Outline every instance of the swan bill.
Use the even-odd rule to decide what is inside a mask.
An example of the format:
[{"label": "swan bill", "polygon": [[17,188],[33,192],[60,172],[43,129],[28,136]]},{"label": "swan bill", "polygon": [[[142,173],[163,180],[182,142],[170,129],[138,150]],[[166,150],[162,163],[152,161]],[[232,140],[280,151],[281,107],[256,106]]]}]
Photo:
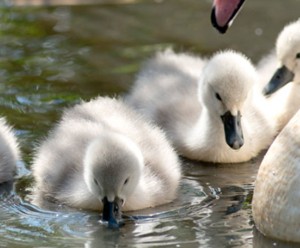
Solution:
[{"label": "swan bill", "polygon": [[276,70],[274,74],[267,85],[265,87],[263,90],[263,94],[267,96],[275,92],[282,87],[293,80],[295,75],[292,71],[289,70],[286,66],[282,66]]},{"label": "swan bill", "polygon": [[118,198],[114,198],[116,199],[112,202],[108,201],[107,197],[104,197],[102,200],[103,206],[102,221],[107,222],[109,228],[118,228],[122,226],[123,224],[123,222],[121,220],[121,212],[122,200]]},{"label": "swan bill", "polygon": [[224,115],[220,116],[223,122],[226,142],[231,148],[236,150],[241,148],[243,146],[244,142],[243,134],[242,130],[241,121],[241,115],[239,111],[237,115],[232,115],[230,111],[227,111]]},{"label": "swan bill", "polygon": [[233,21],[238,14],[245,1],[246,0],[237,0],[230,2],[230,4],[223,4],[223,5],[219,3],[221,1],[215,1],[215,3],[212,9],[211,14],[211,22],[214,28],[215,27],[220,33],[225,34],[228,29],[231,25]]}]

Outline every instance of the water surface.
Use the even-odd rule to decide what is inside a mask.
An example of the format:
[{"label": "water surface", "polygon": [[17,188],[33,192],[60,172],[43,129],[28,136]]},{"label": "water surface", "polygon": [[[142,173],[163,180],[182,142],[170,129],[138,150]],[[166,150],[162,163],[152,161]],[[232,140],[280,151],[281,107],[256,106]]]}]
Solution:
[{"label": "water surface", "polygon": [[262,156],[247,163],[230,165],[217,165],[183,160],[184,175],[177,200],[170,204],[152,209],[129,213],[124,227],[119,230],[110,230],[99,223],[99,213],[76,210],[56,205],[39,208],[31,204],[31,193],[34,188],[30,168],[34,149],[59,118],[63,108],[73,105],[83,99],[89,99],[98,95],[109,95],[126,94],[142,62],[159,50],[170,47],[177,51],[185,51],[205,56],[209,56],[219,49],[232,48],[244,53],[256,62],[273,48],[276,36],[285,24],[299,17],[299,0],[248,1],[232,27],[226,35],[220,35],[211,26],[209,20],[211,1],[188,0],[102,1],[73,1],[74,5],[67,5],[70,1],[59,2],[64,6],[51,5],[51,1],[18,0],[6,1],[0,4],[0,111],[14,126],[21,143],[24,161],[20,163],[13,193],[9,190],[12,185],[1,185],[1,189],[8,192],[2,194],[0,205],[0,247],[202,247],[291,247],[293,245],[267,239],[254,230],[251,212],[251,202],[255,178]]}]

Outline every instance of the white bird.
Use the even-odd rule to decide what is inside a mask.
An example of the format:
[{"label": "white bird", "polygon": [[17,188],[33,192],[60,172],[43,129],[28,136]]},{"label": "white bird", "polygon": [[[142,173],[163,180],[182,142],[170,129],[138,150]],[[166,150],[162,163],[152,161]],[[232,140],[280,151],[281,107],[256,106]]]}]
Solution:
[{"label": "white bird", "polygon": [[[170,202],[175,198],[181,175],[180,165],[177,154],[173,150],[162,131],[125,105],[124,101],[103,97],[99,97],[93,100],[79,104],[65,111],[61,120],[38,149],[32,167],[37,186],[36,199],[50,198],[72,207],[95,210],[103,210],[103,220],[117,219],[121,206],[124,211],[143,209]],[[109,215],[116,210],[115,216]]]},{"label": "white bird", "polygon": [[169,139],[181,155],[196,160],[226,163],[247,161],[269,146],[277,132],[277,123],[275,117],[277,110],[272,109],[260,91],[255,91],[254,86],[257,82],[257,73],[250,61],[242,54],[232,51],[226,51],[215,54],[208,62],[199,58],[185,54],[176,54],[169,50],[158,54],[146,64],[138,75],[131,92],[127,97],[128,103],[137,109],[164,129]]},{"label": "white bird", "polygon": [[231,25],[233,21],[239,12],[245,1],[246,0],[214,0],[213,2],[213,6],[211,14],[211,22],[214,27],[221,33],[225,33],[227,30]]},{"label": "white bird", "polygon": [[[277,110],[278,128],[280,130],[284,127],[297,111],[300,107],[300,18],[299,20],[288,25],[282,30],[277,39],[276,46],[276,51],[272,51],[268,56],[264,56],[258,64],[257,69],[259,76],[260,82],[258,90],[262,90],[267,97],[271,105]],[[290,82],[296,82],[294,83],[288,83]],[[279,68],[277,68],[279,63]]]},{"label": "white bird", "polygon": [[300,195],[299,191],[300,187],[300,112],[299,110],[274,141],[266,154],[260,166],[256,180],[255,185],[252,204],[253,216],[256,226],[260,232],[267,236],[286,241],[300,242]]},{"label": "white bird", "polygon": [[20,153],[18,143],[16,138],[13,132],[11,127],[7,124],[5,118],[1,117],[0,120],[0,183],[2,183],[13,180],[13,178],[16,172],[17,167],[16,166],[17,161],[20,159]]},{"label": "white bird", "polygon": [[[276,45],[276,52],[277,60],[279,60],[280,67],[276,71],[270,81],[264,89],[264,94],[268,95],[276,91],[283,86],[290,82],[300,83],[300,18],[296,21],[291,23],[284,27],[284,28],[280,33],[277,38]],[[273,58],[270,59],[274,60]]]}]

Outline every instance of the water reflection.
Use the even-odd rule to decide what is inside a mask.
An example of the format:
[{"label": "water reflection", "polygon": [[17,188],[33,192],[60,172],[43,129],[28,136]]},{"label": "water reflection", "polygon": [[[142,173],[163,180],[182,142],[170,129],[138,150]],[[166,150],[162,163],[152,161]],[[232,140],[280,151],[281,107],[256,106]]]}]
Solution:
[{"label": "water reflection", "polygon": [[0,234],[1,240],[17,244],[18,241],[30,244],[44,242],[48,244],[58,244],[63,240],[67,243],[66,237],[75,238],[71,243],[72,245],[85,242],[88,247],[96,247],[100,244],[108,245],[113,244],[129,244],[127,245],[143,244],[154,245],[152,244],[171,245],[183,243],[198,243],[197,238],[198,234],[192,229],[199,226],[199,220],[204,219],[211,214],[211,210],[207,208],[215,198],[209,198],[186,180],[182,185],[178,200],[171,204],[152,209],[148,209],[143,211],[128,213],[124,227],[119,230],[111,230],[99,223],[100,216],[99,213],[83,212],[60,205],[43,203],[43,209],[37,207],[22,199],[18,196],[10,192],[12,184],[11,183],[7,190],[5,185],[1,185],[1,189],[7,193],[2,195],[2,200],[0,204],[0,218],[7,221],[0,224],[3,230]]},{"label": "water reflection", "polygon": [[284,248],[298,248],[299,246],[299,244],[287,242],[285,242],[278,240],[266,237],[259,232],[255,227],[253,233],[254,233],[253,242],[253,248],[269,247]]},{"label": "water reflection", "polygon": [[[0,205],[1,213],[1,220],[5,220],[0,223],[1,231],[1,245],[6,244],[25,245],[25,244],[29,245],[35,243],[54,244],[58,244],[61,242],[66,243],[65,237],[67,240],[69,235],[73,237],[72,243],[75,244],[79,241],[83,243],[80,239],[85,231],[84,228],[79,229],[77,225],[75,231],[71,228],[80,221],[82,223],[87,222],[89,215],[79,214],[53,212],[42,210],[24,201],[14,194],[10,194],[7,198],[2,198]],[[74,237],[77,237],[77,241]]]},{"label": "water reflection", "polygon": [[[3,235],[9,241],[16,243],[16,235],[26,243],[50,242],[56,245],[63,241],[63,237],[74,237],[72,244],[80,244],[84,242],[86,247],[99,247],[98,244],[109,245],[126,244],[133,247],[141,245],[151,247],[155,245],[166,246],[202,245],[209,247],[227,243],[231,245],[244,244],[250,240],[251,226],[249,222],[249,207],[239,207],[246,202],[246,197],[240,197],[248,194],[247,186],[243,185],[244,178],[236,176],[229,178],[223,173],[226,166],[210,166],[200,164],[194,165],[187,161],[186,176],[181,185],[178,199],[171,204],[158,207],[154,209],[149,209],[128,213],[124,227],[118,231],[109,229],[99,224],[99,213],[83,212],[54,204],[44,204],[41,209],[34,206],[13,194],[3,200],[0,206],[2,218],[8,220],[4,225],[8,227]],[[240,169],[242,175],[248,173],[249,164],[242,164]],[[202,182],[201,178],[204,174],[216,179]],[[234,211],[227,211],[235,205],[240,206]],[[235,184],[236,186],[227,186],[227,180],[231,180],[231,185]],[[216,175],[217,167],[221,173]],[[63,242],[71,242],[69,239]],[[230,167],[234,170],[234,166]]]}]

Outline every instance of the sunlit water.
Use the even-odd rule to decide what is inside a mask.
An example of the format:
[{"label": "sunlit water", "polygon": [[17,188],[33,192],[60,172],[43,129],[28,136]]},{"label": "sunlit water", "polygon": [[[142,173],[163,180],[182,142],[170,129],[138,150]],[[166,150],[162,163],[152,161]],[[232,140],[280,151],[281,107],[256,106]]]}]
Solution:
[{"label": "sunlit water", "polygon": [[[110,95],[125,94],[134,80],[134,76],[142,62],[157,51],[171,46],[177,51],[185,51],[208,56],[219,49],[230,48],[239,50],[247,55],[255,62],[272,49],[277,34],[286,23],[299,17],[299,0],[271,1],[248,0],[233,26],[226,35],[221,36],[212,28],[209,22],[210,1],[201,0],[127,1],[123,5],[114,0],[112,4],[94,0],[102,4],[86,5],[39,7],[12,6],[10,1],[0,2],[0,111],[15,128],[21,143],[24,161],[19,163],[19,171],[12,191],[10,184],[1,185],[0,218],[0,247],[198,247],[292,247],[292,245],[265,238],[255,231],[251,215],[251,202],[255,178],[262,156],[247,163],[231,165],[215,165],[183,160],[184,175],[177,198],[173,203],[155,208],[125,214],[125,226],[117,230],[112,230],[99,223],[100,213],[77,210],[53,204],[49,204],[40,208],[31,204],[31,193],[34,187],[30,169],[34,149],[58,119],[63,108],[73,105],[83,99],[89,99],[98,95]],[[27,0],[15,0],[17,4],[35,2]]]}]

